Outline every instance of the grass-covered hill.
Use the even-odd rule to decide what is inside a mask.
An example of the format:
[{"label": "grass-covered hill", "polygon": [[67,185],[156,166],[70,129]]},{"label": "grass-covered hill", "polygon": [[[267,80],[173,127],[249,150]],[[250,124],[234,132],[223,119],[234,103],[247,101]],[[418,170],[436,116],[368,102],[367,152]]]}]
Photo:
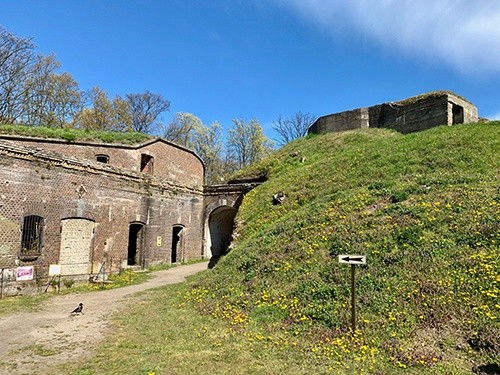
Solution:
[{"label": "grass-covered hill", "polygon": [[16,125],[4,125],[0,124],[0,134],[35,137],[61,139],[68,141],[91,142],[117,143],[124,144],[137,144],[146,141],[152,137],[149,135],[137,132],[128,132],[108,131],[67,128],[55,128],[38,126]]},{"label": "grass-covered hill", "polygon": [[[236,218],[235,238],[231,250],[212,270],[201,275],[190,290],[189,297],[204,312],[227,320],[237,334],[248,335],[250,341],[277,350],[305,353],[329,373],[448,373],[496,373],[500,368],[500,279],[499,220],[500,122],[434,128],[427,131],[405,135],[382,129],[373,129],[306,137],[290,143],[270,158],[244,171],[242,175],[267,175],[267,181],[247,194]],[[337,254],[365,254],[368,264],[357,268],[358,331],[350,333],[350,266],[338,263]],[[283,192],[286,197],[282,205],[273,205],[273,194]]]}]

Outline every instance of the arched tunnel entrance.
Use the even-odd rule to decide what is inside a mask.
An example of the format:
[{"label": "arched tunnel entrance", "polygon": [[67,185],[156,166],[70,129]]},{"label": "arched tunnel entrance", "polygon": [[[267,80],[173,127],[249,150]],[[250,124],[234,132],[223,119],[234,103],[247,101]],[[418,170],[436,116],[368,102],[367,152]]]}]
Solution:
[{"label": "arched tunnel entrance", "polygon": [[216,265],[221,256],[227,254],[230,243],[231,244],[234,227],[234,221],[237,211],[235,208],[228,206],[221,206],[216,209],[210,214],[209,219],[210,246],[211,254],[212,255],[209,266],[210,268]]}]

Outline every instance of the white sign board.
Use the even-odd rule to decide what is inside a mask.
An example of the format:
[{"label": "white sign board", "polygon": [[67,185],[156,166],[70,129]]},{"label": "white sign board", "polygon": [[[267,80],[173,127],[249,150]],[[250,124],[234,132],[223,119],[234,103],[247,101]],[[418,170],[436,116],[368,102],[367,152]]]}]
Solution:
[{"label": "white sign board", "polygon": [[32,280],[34,276],[34,267],[32,266],[24,266],[22,267],[18,267],[16,270],[16,281],[23,281]]},{"label": "white sign board", "polygon": [[61,275],[61,265],[56,264],[52,264],[50,265],[49,266],[49,276],[56,276]]},{"label": "white sign board", "polygon": [[362,255],[338,255],[338,259],[339,263],[350,264],[357,264],[362,265],[366,264],[366,256]]}]

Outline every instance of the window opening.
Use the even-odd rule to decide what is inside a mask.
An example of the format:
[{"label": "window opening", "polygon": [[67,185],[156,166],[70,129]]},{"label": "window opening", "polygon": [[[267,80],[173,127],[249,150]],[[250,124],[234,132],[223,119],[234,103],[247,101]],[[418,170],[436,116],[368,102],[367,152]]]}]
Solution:
[{"label": "window opening", "polygon": [[43,217],[35,215],[29,215],[24,217],[23,221],[23,225],[21,243],[21,254],[40,254],[42,247],[43,227],[44,221]]},{"label": "window opening", "polygon": [[95,156],[98,163],[99,162],[107,164],[109,163],[109,156],[104,154],[99,154]]},{"label": "window opening", "polygon": [[153,156],[146,154],[141,154],[141,163],[140,170],[141,172],[146,173],[152,174],[153,172],[153,160],[154,160]]}]

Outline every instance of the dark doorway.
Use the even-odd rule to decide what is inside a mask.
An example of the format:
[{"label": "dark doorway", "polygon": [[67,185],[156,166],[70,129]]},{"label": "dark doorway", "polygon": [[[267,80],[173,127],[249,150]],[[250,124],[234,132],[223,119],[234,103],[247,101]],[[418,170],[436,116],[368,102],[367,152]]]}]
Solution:
[{"label": "dark doorway", "polygon": [[464,123],[464,110],[462,106],[460,106],[453,104],[452,107],[452,114],[453,118],[452,120],[452,124],[460,124]]},{"label": "dark doorway", "polygon": [[131,223],[129,226],[128,254],[127,265],[134,266],[138,265],[143,266],[144,259],[143,250],[144,224],[140,223]]},{"label": "dark doorway", "polygon": [[171,258],[171,263],[175,263],[178,261],[178,257],[182,254],[182,234],[183,226],[179,225],[176,225],[173,227],[172,234]]},{"label": "dark doorway", "polygon": [[234,227],[234,221],[237,211],[234,207],[224,206],[218,208],[211,213],[209,220],[209,226],[212,258],[210,262],[210,266],[213,267],[222,256],[228,253],[232,238]]}]

